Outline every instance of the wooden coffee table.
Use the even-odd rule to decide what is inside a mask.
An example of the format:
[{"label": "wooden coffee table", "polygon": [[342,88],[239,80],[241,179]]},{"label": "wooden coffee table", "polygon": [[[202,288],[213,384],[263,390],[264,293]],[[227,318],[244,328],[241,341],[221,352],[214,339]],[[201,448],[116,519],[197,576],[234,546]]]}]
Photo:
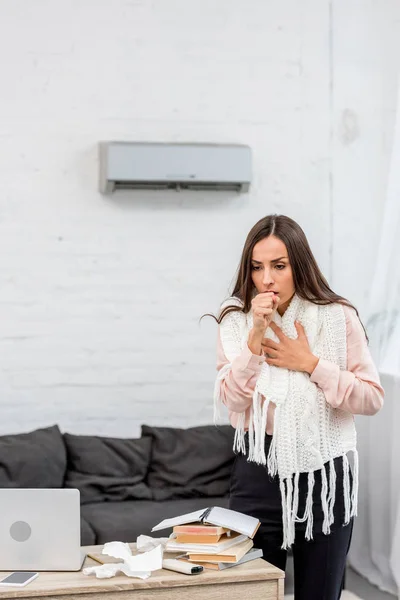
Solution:
[{"label": "wooden coffee table", "polygon": [[[178,600],[224,600],[244,600],[248,598],[252,600],[284,600],[284,572],[261,559],[256,560],[221,571],[205,570],[201,574],[190,576],[166,570],[154,571],[148,580],[135,579],[120,575],[107,579],[97,579],[94,575],[88,576],[80,572],[41,572],[37,578],[25,587],[0,587],[0,600],[15,598],[53,598],[57,600]],[[82,549],[86,552],[100,553],[103,546],[87,546]],[[94,566],[99,564],[87,557],[83,566]],[[1,579],[10,573],[0,572]]]}]

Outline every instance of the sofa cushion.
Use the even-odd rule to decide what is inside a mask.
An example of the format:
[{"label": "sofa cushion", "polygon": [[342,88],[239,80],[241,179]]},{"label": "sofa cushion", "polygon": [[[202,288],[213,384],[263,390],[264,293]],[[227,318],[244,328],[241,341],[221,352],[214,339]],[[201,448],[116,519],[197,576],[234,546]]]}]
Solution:
[{"label": "sofa cushion", "polygon": [[95,545],[96,543],[96,537],[95,533],[92,528],[86,520],[81,516],[81,546],[90,545]]},{"label": "sofa cushion", "polygon": [[151,533],[151,528],[165,518],[171,518],[212,506],[221,506],[227,508],[229,499],[225,497],[204,499],[200,498],[188,500],[172,500],[163,502],[141,501],[114,502],[87,504],[82,507],[82,515],[86,522],[90,524],[91,529],[95,532],[97,544],[103,544],[110,541],[135,542],[138,536],[142,534],[154,537],[168,537],[172,531],[171,528]]},{"label": "sofa cushion", "polygon": [[234,429],[229,426],[199,426],[186,429],[167,427],[153,427],[142,425],[142,436],[149,437],[153,440],[151,461],[147,481],[152,490],[154,500],[163,500],[171,498],[188,498],[202,496],[223,496],[229,493],[230,475],[234,458],[233,448]]},{"label": "sofa cushion", "polygon": [[62,488],[66,467],[66,451],[62,435],[58,427],[55,425],[47,428],[38,429],[28,433],[0,436],[0,487],[7,488]]},{"label": "sofa cushion", "polygon": [[150,459],[151,439],[147,438],[133,439],[126,439],[95,436],[73,435],[65,432],[64,439],[67,450],[67,469],[65,486],[79,489],[81,493],[81,503],[125,500],[132,499],[151,499],[151,493],[144,481],[147,474]]}]

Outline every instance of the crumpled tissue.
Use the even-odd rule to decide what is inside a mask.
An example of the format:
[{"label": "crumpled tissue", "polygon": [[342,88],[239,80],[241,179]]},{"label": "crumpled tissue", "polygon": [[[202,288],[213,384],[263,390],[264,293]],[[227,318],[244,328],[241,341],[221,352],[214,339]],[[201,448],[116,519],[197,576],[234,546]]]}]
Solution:
[{"label": "crumpled tissue", "polygon": [[144,535],[140,535],[137,537],[136,544],[137,550],[141,552],[146,552],[160,545],[161,545],[164,551],[166,544],[171,539],[167,537],[161,538],[154,538],[150,536]]},{"label": "crumpled tissue", "polygon": [[[127,543],[119,542],[110,542],[105,544],[101,553],[122,560],[118,563],[111,563],[93,567],[87,567],[82,570],[83,574],[88,575],[95,574],[97,578],[109,578],[115,576],[119,571],[130,577],[134,577],[144,579],[150,578],[151,572],[162,568],[163,550],[163,543],[153,538],[140,541],[140,548],[143,553],[136,555],[132,555],[132,551]],[[148,551],[143,551],[143,547],[150,547],[150,539],[152,543],[152,548]],[[147,536],[139,536],[138,538],[147,538]],[[158,539],[163,541],[163,538]]]}]

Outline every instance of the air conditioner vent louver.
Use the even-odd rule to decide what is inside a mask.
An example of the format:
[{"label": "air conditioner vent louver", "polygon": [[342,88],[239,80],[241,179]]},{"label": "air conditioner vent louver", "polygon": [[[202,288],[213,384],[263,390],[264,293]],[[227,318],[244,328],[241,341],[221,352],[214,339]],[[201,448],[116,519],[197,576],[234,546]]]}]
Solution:
[{"label": "air conditioner vent louver", "polygon": [[248,192],[251,179],[251,149],[244,145],[236,145],[164,143],[118,142],[101,142],[100,147],[100,192],[111,193],[116,190],[136,189],[163,190],[167,189],[205,191],[210,190]]}]

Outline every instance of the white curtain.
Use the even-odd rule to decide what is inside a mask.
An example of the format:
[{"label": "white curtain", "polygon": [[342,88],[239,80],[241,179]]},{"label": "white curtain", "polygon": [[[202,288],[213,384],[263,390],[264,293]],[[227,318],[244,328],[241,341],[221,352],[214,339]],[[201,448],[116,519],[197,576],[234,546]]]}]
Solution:
[{"label": "white curtain", "polygon": [[385,405],[382,411],[372,418],[358,417],[357,426],[359,439],[360,459],[363,465],[360,473],[359,516],[356,520],[349,562],[360,573],[378,587],[397,596],[400,592],[400,307],[400,92],[399,94],[392,153],[380,240],[374,276],[371,280],[371,291],[369,307],[369,317],[366,324],[372,353],[378,366],[385,393]]}]

